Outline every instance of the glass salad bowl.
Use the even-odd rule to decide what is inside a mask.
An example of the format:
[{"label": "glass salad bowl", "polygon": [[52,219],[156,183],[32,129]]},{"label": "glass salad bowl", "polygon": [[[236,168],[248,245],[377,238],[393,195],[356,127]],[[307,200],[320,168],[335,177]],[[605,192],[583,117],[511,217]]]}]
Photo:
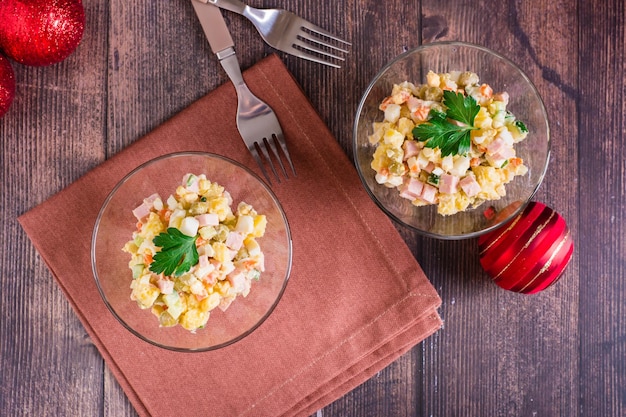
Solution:
[{"label": "glass salad bowl", "polygon": [[[250,334],[267,319],[279,302],[289,278],[292,259],[292,243],[288,222],[277,198],[264,182],[243,165],[219,155],[196,152],[168,154],[143,164],[124,177],[108,195],[98,215],[92,237],[91,257],[93,273],[104,303],[121,324],[138,337],[151,344],[171,350],[193,352],[217,349],[233,343]],[[136,247],[149,239],[134,240],[133,231],[139,233],[138,219],[147,213],[138,213],[148,197],[158,193],[164,210],[171,206],[167,196],[178,194],[176,189],[189,180],[189,172],[198,176],[204,174],[209,181],[221,185],[232,199],[232,211],[236,212],[239,203],[243,201],[254,208],[259,215],[264,215],[267,222],[263,236],[254,238],[262,253],[264,268],[260,274],[247,279],[249,292],[244,297],[241,292],[230,304],[216,303],[219,299],[216,283],[229,283],[218,291],[227,294],[229,287],[241,286],[243,281],[225,275],[200,275],[200,263],[196,262],[197,268],[181,273],[174,286],[167,285],[166,272],[157,273],[140,267],[138,272],[130,269],[131,254],[123,250],[129,240]],[[200,328],[188,330],[180,324],[172,325],[171,320],[175,315],[182,322],[183,315],[197,313],[181,307],[181,303],[205,312],[210,309],[208,321]],[[245,244],[228,243],[226,252],[235,264],[240,256],[253,254],[246,239]],[[223,269],[228,261],[217,262],[218,255],[198,246],[198,252],[212,271]],[[151,295],[160,294],[154,303],[140,309],[139,300]],[[201,222],[196,235],[196,244],[201,237],[214,240],[203,233]],[[131,301],[131,282],[135,287],[140,280],[143,289],[134,293]],[[211,306],[197,307],[203,302],[208,303],[212,295]],[[211,198],[201,197],[209,204],[213,204]],[[169,213],[169,227],[175,214]],[[155,263],[156,255],[146,263]],[[166,249],[156,246],[156,252]],[[206,215],[206,224],[212,224]],[[177,227],[184,229],[181,222]]]},{"label": "glass salad bowl", "polygon": [[[475,237],[495,229],[510,220],[522,210],[538,190],[548,166],[550,150],[550,129],[545,108],[537,89],[523,71],[508,59],[481,46],[458,42],[440,42],[424,45],[401,54],[381,69],[371,82],[363,95],[357,110],[353,132],[353,148],[355,164],[363,184],[370,196],[385,213],[398,223],[431,237],[443,239],[459,239]],[[471,204],[465,209],[449,215],[439,214],[436,199],[434,204],[414,204],[417,192],[402,196],[400,191],[409,181],[410,160],[398,161],[404,165],[404,179],[397,183],[397,187],[384,185],[385,178],[377,177],[377,172],[371,167],[378,144],[368,138],[374,133],[374,123],[383,121],[385,114],[380,107],[383,100],[392,95],[393,86],[407,81],[416,85],[427,84],[429,70],[435,73],[469,72],[476,73],[480,80],[478,85],[485,83],[492,87],[493,92],[508,92],[506,111],[512,113],[518,121],[522,121],[528,133],[525,139],[514,144],[515,157],[522,159],[528,171],[523,175],[518,175],[505,185],[506,194],[499,199],[487,200],[478,205]],[[439,178],[440,171],[431,186],[442,190]],[[456,181],[468,175],[469,171],[464,174],[457,173]],[[425,112],[432,124],[432,113]],[[457,183],[456,190],[461,193],[461,188]],[[471,95],[463,90],[463,95]]]}]

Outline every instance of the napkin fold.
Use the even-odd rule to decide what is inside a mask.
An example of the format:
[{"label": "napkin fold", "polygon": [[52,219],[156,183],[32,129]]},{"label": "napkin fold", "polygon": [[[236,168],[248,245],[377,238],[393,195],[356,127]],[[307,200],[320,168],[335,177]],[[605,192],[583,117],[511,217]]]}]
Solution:
[{"label": "napkin fold", "polygon": [[202,98],[18,219],[140,416],[204,415],[219,416],[307,416],[350,391],[440,328],[442,322],[436,310],[442,302],[393,225],[368,197],[351,163],[279,58],[273,54],[243,73],[252,91],[273,107],[282,126],[298,175],[273,187],[290,223],[293,242],[293,264],[291,276],[282,298],[272,315],[254,332],[238,342],[213,352],[181,353],[158,348],[135,337],[117,322],[100,298],[90,267],[90,240],[99,208],[116,183],[140,164],[168,152],[203,151],[225,155],[260,172],[238,134],[235,119],[237,99],[233,86],[228,82]]}]

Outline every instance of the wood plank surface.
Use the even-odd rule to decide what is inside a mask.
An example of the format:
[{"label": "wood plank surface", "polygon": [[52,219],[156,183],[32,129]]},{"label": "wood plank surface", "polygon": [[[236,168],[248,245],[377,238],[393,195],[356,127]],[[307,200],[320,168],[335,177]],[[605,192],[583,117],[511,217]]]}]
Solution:
[{"label": "wood plank surface", "polygon": [[[423,344],[426,363],[435,364],[424,371],[423,415],[460,415],[533,416],[575,415],[578,398],[578,347],[573,341],[577,340],[578,325],[576,256],[563,279],[563,284],[531,297],[504,292],[489,282],[481,271],[475,242],[443,243],[420,239],[418,245],[431,253],[425,257],[416,256],[444,297],[445,331],[434,335],[436,345]],[[437,30],[443,35],[437,40],[460,40],[481,44],[499,52],[519,66],[531,79],[545,100],[550,122],[553,141],[551,166],[536,199],[554,208],[567,218],[573,233],[577,235],[576,215],[577,189],[572,189],[571,172],[577,172],[577,153],[563,138],[576,137],[577,111],[575,97],[568,96],[568,87],[561,84],[561,79],[577,82],[576,27],[577,8],[564,2],[510,1],[455,4],[423,0],[422,16],[447,24],[447,30]],[[441,390],[451,393],[442,401]]]},{"label": "wood plank surface", "polygon": [[[494,49],[520,66],[540,91],[549,115],[553,143],[549,170],[536,198],[564,215],[575,238],[575,255],[560,283],[540,294],[525,297],[501,290],[490,281],[479,265],[476,241],[437,241],[397,227],[442,298],[444,328],[357,388],[318,412],[324,416],[568,416],[617,417],[626,415],[626,217],[626,168],[624,75],[626,55],[626,4],[621,0],[482,0],[478,1],[394,0],[279,1],[249,0],[254,7],[284,7],[353,42],[343,69],[333,69],[278,53],[350,158],[352,125],[360,96],[379,69],[396,55],[424,43],[443,40],[469,41]],[[227,80],[201,31],[188,1],[165,2],[84,0],[87,21],[84,38],[76,52],[60,64],[38,68],[14,65],[18,91],[10,111],[0,121],[0,234],[0,416],[137,416],[42,261],[15,219]],[[225,12],[243,70],[275,51],[264,44],[250,23],[240,16]]]},{"label": "wood plank surface", "polygon": [[580,80],[578,93],[580,114],[578,126],[579,167],[589,175],[580,175],[579,219],[580,223],[580,285],[579,306],[580,328],[580,415],[626,415],[626,293],[626,234],[624,230],[626,218],[626,137],[624,73],[626,58],[626,3],[618,0],[581,5],[580,15],[586,18],[581,22],[580,45]]}]

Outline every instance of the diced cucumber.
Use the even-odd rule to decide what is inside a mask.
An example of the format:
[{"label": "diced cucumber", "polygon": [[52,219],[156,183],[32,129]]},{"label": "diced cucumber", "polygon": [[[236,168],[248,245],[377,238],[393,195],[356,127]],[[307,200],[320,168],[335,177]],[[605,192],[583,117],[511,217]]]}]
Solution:
[{"label": "diced cucumber", "polygon": [[528,129],[525,124],[521,121],[520,120],[516,120],[514,123],[517,128],[519,129],[521,133],[528,133]]},{"label": "diced cucumber", "polygon": [[261,273],[260,271],[256,269],[252,269],[247,274],[249,279],[258,281],[260,277]]},{"label": "diced cucumber", "polygon": [[439,185],[440,177],[439,175],[434,174],[430,174],[428,177],[427,182],[432,185],[437,186]]},{"label": "diced cucumber", "polygon": [[143,264],[136,264],[131,267],[133,280],[134,279],[138,279],[141,275],[142,276],[145,265]]},{"label": "diced cucumber", "polygon": [[182,301],[179,295],[176,291],[169,294],[163,295],[162,299],[167,306],[168,307],[167,311],[171,316],[174,320],[178,320],[178,317],[182,314],[184,310],[184,306]]},{"label": "diced cucumber", "polygon": [[171,327],[176,325],[177,323],[177,319],[176,319],[170,314],[169,310],[167,310],[162,312],[159,316],[159,322],[161,326],[166,327]]}]

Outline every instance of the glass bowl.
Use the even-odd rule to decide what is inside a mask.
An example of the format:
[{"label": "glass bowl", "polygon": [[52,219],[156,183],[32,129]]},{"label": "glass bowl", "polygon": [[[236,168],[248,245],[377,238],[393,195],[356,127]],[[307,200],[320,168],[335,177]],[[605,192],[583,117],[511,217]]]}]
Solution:
[{"label": "glass bowl", "polygon": [[[370,196],[383,211],[395,221],[425,235],[442,239],[461,239],[475,237],[497,228],[518,214],[532,198],[540,186],[548,166],[550,150],[550,133],[546,110],[539,93],[527,76],[510,60],[484,47],[458,42],[438,42],[421,46],[401,54],[383,68],[368,86],[357,109],[353,133],[353,143],[354,161],[363,184]],[[498,200],[487,201],[478,207],[446,216],[437,213],[437,205],[415,206],[409,200],[400,196],[397,189],[378,184],[375,178],[376,172],[370,167],[376,146],[369,143],[368,137],[373,131],[372,124],[383,120],[384,116],[379,107],[382,100],[390,95],[394,84],[408,81],[417,85],[426,83],[426,76],[430,69],[438,74],[454,71],[470,71],[478,74],[481,83],[488,83],[495,91],[507,91],[510,98],[507,108],[520,120],[524,122],[529,131],[527,138],[515,145],[517,156],[523,159],[529,171],[523,176],[518,176],[506,185],[506,195]]]},{"label": "glass bowl", "polygon": [[[276,196],[262,180],[241,164],[218,155],[198,152],[187,152],[166,155],[147,162],[132,171],[118,183],[106,199],[98,215],[92,237],[91,257],[93,273],[102,298],[108,308],[124,327],[143,340],[159,347],[177,351],[204,351],[216,349],[229,345],[250,334],[268,318],[281,298],[290,274],[292,258],[292,245],[290,231],[286,217]],[[164,199],[174,193],[185,173],[204,174],[209,180],[222,186],[231,194],[233,211],[242,200],[253,206],[258,213],[266,215],[267,223],[265,235],[257,239],[265,258],[265,270],[258,281],[253,281],[249,294],[245,297],[238,296],[224,312],[218,308],[212,309],[206,326],[192,333],[179,325],[172,327],[160,327],[158,318],[148,309],[143,310],[130,298],[131,290],[132,272],[129,268],[130,254],[122,251],[126,242],[131,240],[137,221],[132,211],[142,203],[143,199],[157,192]]]}]

